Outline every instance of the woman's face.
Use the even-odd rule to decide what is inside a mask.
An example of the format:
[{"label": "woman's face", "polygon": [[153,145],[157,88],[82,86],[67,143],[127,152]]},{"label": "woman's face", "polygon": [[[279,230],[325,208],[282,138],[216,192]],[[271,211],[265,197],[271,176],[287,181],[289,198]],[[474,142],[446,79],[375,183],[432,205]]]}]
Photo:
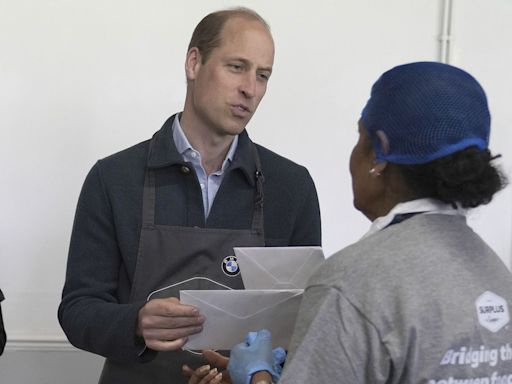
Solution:
[{"label": "woman's face", "polygon": [[377,171],[371,172],[375,165],[375,155],[371,139],[361,121],[359,121],[359,139],[352,151],[350,159],[350,171],[352,179],[353,199],[354,207],[360,211],[371,220],[376,219],[374,207],[378,207],[380,197],[382,190],[380,186],[381,185]]}]

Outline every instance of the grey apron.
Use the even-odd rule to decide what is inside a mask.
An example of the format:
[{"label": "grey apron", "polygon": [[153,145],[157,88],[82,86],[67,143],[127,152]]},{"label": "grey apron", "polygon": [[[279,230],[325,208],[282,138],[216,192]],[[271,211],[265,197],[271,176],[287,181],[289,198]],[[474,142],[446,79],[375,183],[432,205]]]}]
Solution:
[{"label": "grey apron", "polygon": [[[156,197],[155,178],[158,170],[146,169],[143,197],[143,220],[134,279],[130,298],[130,302],[167,297],[179,297],[179,291],[187,289],[244,289],[240,275],[231,276],[223,271],[223,264],[227,256],[233,255],[233,246],[264,246],[263,217],[263,178],[260,161],[255,145],[251,143],[253,149],[256,165],[255,179],[256,183],[252,228],[247,230],[216,229],[193,227],[183,227],[160,225],[155,224],[155,201]],[[167,352],[159,352],[154,360],[147,363],[122,363],[106,359],[100,379],[99,384],[154,384],[187,383],[181,372],[182,365],[187,364],[194,369],[205,363],[200,354],[184,350]]]}]

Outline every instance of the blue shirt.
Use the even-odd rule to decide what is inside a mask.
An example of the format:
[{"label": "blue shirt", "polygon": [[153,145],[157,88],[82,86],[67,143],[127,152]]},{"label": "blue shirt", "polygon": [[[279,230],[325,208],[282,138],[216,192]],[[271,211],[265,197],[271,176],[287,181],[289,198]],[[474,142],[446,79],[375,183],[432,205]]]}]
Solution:
[{"label": "blue shirt", "polygon": [[178,118],[175,118],[173,124],[173,138],[178,151],[186,162],[190,162],[194,168],[201,188],[203,200],[203,204],[205,219],[207,218],[211,209],[214,199],[223,179],[226,170],[231,163],[238,144],[238,135],[234,137],[233,141],[220,169],[208,176],[202,165],[201,154],[191,146],[183,131]]}]

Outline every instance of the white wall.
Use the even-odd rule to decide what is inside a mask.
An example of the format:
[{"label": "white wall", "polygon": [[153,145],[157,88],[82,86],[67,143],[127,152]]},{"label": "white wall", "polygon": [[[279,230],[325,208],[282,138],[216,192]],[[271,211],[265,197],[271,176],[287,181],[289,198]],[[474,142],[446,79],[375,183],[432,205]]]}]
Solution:
[{"label": "white wall", "polygon": [[[358,239],[369,226],[365,218],[353,209],[348,166],[349,153],[356,139],[356,123],[372,84],[382,72],[397,64],[412,61],[438,59],[442,0],[315,0],[252,0],[232,1],[210,0],[101,0],[0,0],[0,157],[2,214],[0,220],[0,286],[8,299],[2,305],[11,342],[9,349],[27,350],[42,342],[58,344],[65,338],[55,318],[65,271],[68,243],[77,197],[86,173],[97,159],[150,137],[170,114],[182,108],[185,89],[183,65],[186,48],[194,26],[207,12],[228,6],[245,5],[258,10],[271,25],[276,43],[275,69],[266,96],[248,129],[254,140],[308,167],[317,185],[322,212],[324,247],[327,255]],[[450,61],[473,73],[487,89],[493,116],[492,148],[504,155],[503,164],[508,175],[512,174],[510,90],[512,86],[511,68],[512,4],[509,0],[454,0]],[[476,211],[470,221],[509,266],[511,257],[512,193],[509,187],[489,206]],[[0,372],[16,366],[5,362],[0,358]]]},{"label": "white wall", "polygon": [[[512,94],[512,52],[511,48],[512,38],[512,2],[508,0],[483,1],[479,0],[462,1],[456,0],[453,5],[452,32],[452,46],[450,52],[450,61],[455,65],[461,66],[470,72],[480,81],[487,93],[491,110],[492,126],[490,146],[493,151],[502,155],[503,169],[512,184],[512,109],[510,105]],[[509,187],[497,195],[492,203],[474,211],[470,217],[470,222],[477,232],[487,240],[510,268],[512,260],[512,187]]]}]

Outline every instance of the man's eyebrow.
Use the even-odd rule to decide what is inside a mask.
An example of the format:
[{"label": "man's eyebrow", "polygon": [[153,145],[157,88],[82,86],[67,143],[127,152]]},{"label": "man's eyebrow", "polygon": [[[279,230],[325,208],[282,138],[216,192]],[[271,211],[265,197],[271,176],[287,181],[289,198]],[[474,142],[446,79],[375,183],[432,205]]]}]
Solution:
[{"label": "man's eyebrow", "polygon": [[[246,65],[251,65],[252,63],[251,61],[245,58],[241,57],[234,56],[227,59],[227,61],[238,61]],[[260,71],[265,71],[271,73],[272,73],[272,67],[257,67],[257,70]]]},{"label": "man's eyebrow", "polygon": [[272,67],[259,67],[258,69],[259,71],[263,71],[267,72],[272,73]]},{"label": "man's eyebrow", "polygon": [[233,57],[228,57],[227,56],[226,61],[237,61],[241,62],[245,64],[249,64],[250,62],[250,61],[242,57],[236,56],[231,56]]}]

